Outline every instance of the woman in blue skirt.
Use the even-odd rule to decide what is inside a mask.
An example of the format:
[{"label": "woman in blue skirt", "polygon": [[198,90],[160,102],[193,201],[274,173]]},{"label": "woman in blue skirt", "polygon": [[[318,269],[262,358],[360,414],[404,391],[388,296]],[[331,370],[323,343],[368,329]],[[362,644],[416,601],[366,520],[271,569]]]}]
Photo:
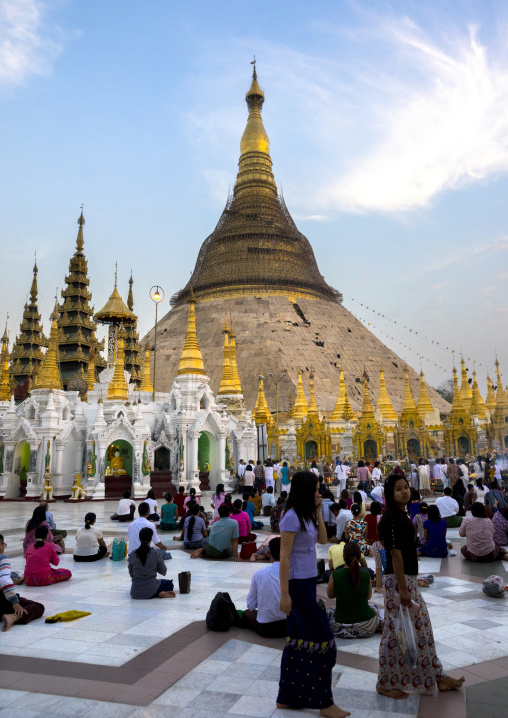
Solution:
[{"label": "woman in blue skirt", "polygon": [[280,569],[280,587],[281,591],[280,610],[287,615],[288,638],[282,657],[277,709],[319,709],[321,715],[333,718],[345,718],[351,714],[334,704],[331,686],[331,674],[336,661],[336,648],[333,635],[326,615],[316,603],[316,579],[317,575],[316,542],[327,544],[327,534],[321,511],[322,499],[318,491],[318,478],[313,472],[298,472],[293,476],[291,491],[288,497],[285,512],[280,522],[281,540]]}]

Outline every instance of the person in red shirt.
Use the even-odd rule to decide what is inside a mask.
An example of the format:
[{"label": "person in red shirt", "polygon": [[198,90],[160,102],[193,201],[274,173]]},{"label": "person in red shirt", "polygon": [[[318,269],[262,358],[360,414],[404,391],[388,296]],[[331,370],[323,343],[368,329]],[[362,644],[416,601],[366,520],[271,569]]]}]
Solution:
[{"label": "person in red shirt", "polygon": [[372,501],[370,508],[370,513],[366,514],[365,519],[367,526],[366,543],[371,545],[379,540],[378,535],[377,527],[382,511],[381,503],[377,501]]},{"label": "person in red shirt", "polygon": [[177,493],[174,497],[174,501],[177,506],[179,516],[181,516],[185,513],[183,510],[184,502],[187,497],[185,493],[185,489],[184,486],[180,486]]},{"label": "person in red shirt", "polygon": [[35,533],[36,540],[34,544],[27,549],[26,556],[26,565],[24,573],[24,580],[26,585],[31,586],[44,586],[68,580],[72,577],[71,571],[64,569],[53,569],[50,565],[58,566],[60,560],[52,541],[48,541],[49,531],[48,526],[42,524],[36,528]]}]

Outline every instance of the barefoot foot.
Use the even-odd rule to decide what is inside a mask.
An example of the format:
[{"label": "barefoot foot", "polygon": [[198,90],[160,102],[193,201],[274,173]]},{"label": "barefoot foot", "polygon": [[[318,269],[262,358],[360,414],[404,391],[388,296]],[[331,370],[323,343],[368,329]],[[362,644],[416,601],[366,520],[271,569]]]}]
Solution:
[{"label": "barefoot foot", "polygon": [[16,614],[4,614],[2,617],[3,626],[2,628],[2,632],[6,631],[15,623],[17,619],[15,615]]},{"label": "barefoot foot", "polygon": [[163,591],[159,593],[159,598],[172,598],[176,597],[176,593],[172,591]]},{"label": "barefoot foot", "polygon": [[438,690],[442,692],[456,689],[461,688],[465,680],[464,676],[459,679],[455,679],[447,675],[445,678],[437,682]]},{"label": "barefoot foot", "polygon": [[384,690],[376,687],[376,691],[380,694],[391,698],[397,700],[405,699],[408,697],[408,693],[397,689],[388,690]]},{"label": "barefoot foot", "polygon": [[428,581],[424,579],[418,579],[417,582],[419,586],[424,587],[429,587],[430,585]]},{"label": "barefoot foot", "polygon": [[325,716],[329,718],[345,718],[351,715],[351,713],[340,708],[334,704],[328,708],[320,710],[320,715]]},{"label": "barefoot foot", "polygon": [[190,555],[191,560],[192,559],[195,559],[201,556],[203,549],[201,548],[199,548]]},{"label": "barefoot foot", "polygon": [[276,702],[276,708],[279,709],[291,709],[291,706],[283,704]]}]

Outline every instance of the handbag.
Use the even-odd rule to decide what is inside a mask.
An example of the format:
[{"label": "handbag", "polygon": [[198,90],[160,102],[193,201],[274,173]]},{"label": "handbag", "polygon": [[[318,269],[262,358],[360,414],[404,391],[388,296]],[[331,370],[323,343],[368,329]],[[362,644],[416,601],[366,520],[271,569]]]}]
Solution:
[{"label": "handbag", "polygon": [[190,593],[191,587],[191,572],[189,571],[179,572],[178,576],[179,590],[180,594],[186,594]]},{"label": "handbag", "polygon": [[240,558],[247,560],[255,553],[257,549],[256,542],[255,541],[251,542],[248,542],[241,545]]},{"label": "handbag", "polygon": [[209,630],[214,631],[223,632],[228,631],[231,626],[240,626],[241,619],[229,594],[225,592],[218,592],[213,599],[206,616],[206,624]]},{"label": "handbag", "polygon": [[126,557],[127,551],[127,546],[124,538],[115,537],[113,540],[111,557],[113,561],[118,561],[122,560]]}]

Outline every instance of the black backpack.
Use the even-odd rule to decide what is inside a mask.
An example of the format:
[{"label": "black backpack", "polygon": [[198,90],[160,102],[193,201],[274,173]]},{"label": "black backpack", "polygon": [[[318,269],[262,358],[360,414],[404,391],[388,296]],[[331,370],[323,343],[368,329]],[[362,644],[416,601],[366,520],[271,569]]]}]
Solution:
[{"label": "black backpack", "polygon": [[228,631],[231,625],[239,626],[241,619],[228,593],[222,592],[218,592],[212,601],[206,616],[206,623],[209,630],[214,631],[223,632]]}]

